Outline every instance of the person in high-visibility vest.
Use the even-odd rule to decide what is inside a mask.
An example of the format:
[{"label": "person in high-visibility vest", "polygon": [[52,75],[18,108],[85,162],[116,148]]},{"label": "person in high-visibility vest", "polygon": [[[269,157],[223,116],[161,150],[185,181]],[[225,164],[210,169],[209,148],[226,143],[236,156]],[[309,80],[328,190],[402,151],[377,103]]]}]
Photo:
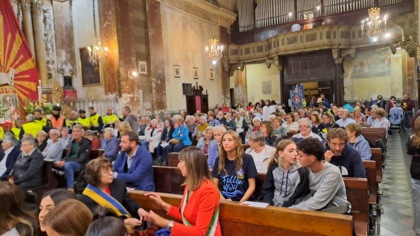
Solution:
[{"label": "person in high-visibility vest", "polygon": [[54,128],[60,131],[65,124],[65,117],[60,114],[61,112],[61,107],[57,106],[54,106],[53,109],[53,113],[51,117],[50,116],[50,120],[52,128]]},{"label": "person in high-visibility vest", "polygon": [[14,135],[17,140],[20,140],[20,133],[22,129],[23,122],[20,118],[15,120],[14,126],[11,130],[11,131]]},{"label": "person in high-visibility vest", "polygon": [[37,133],[43,129],[42,125],[34,121],[35,119],[34,115],[30,114],[26,116],[26,119],[27,123],[24,123],[19,136],[21,140],[24,134],[32,135],[32,137],[36,137]]},{"label": "person in high-visibility vest", "polygon": [[89,109],[90,116],[89,118],[91,126],[91,130],[95,131],[99,131],[97,132],[101,133],[103,127],[103,123],[102,118],[94,109],[95,108],[91,106],[91,107],[87,108]]},{"label": "person in high-visibility vest", "polygon": [[91,125],[90,123],[90,119],[86,117],[86,111],[81,109],[79,111],[79,117],[77,121],[77,123],[79,123],[85,130],[89,130]]},{"label": "person in high-visibility vest", "polygon": [[116,116],[118,115],[113,114],[113,109],[108,107],[106,115],[104,115],[102,119],[104,124],[104,128],[110,127],[114,128],[115,126],[115,122],[116,122],[120,119]]},{"label": "person in high-visibility vest", "polygon": [[50,121],[44,117],[42,111],[40,109],[36,109],[34,112],[34,122],[35,122],[41,125],[44,131],[48,132],[51,127]]},{"label": "person in high-visibility vest", "polygon": [[5,133],[3,128],[4,127],[0,126],[0,141],[2,141],[4,137]]},{"label": "person in high-visibility vest", "polygon": [[72,110],[69,114],[67,119],[65,119],[65,126],[69,128],[69,132],[70,134],[72,133],[72,129],[74,125],[78,124],[78,113],[76,111]]}]

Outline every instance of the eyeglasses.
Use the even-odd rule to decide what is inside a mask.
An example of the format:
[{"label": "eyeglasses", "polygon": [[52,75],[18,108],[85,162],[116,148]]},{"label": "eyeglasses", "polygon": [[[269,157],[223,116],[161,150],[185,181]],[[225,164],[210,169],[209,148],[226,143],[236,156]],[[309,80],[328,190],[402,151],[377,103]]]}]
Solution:
[{"label": "eyeglasses", "polygon": [[309,127],[310,126],[300,126],[297,128],[301,129],[305,129]]}]

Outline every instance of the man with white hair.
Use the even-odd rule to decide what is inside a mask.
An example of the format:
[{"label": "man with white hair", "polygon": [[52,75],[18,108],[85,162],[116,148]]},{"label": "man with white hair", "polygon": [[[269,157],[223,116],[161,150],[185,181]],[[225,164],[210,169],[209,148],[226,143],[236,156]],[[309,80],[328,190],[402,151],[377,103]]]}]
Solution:
[{"label": "man with white hair", "polygon": [[104,151],[103,156],[104,156],[111,161],[114,161],[116,158],[118,154],[119,148],[119,140],[114,136],[115,132],[114,128],[108,127],[104,129],[104,138],[102,141],[102,143],[101,148],[105,150]]},{"label": "man with white hair", "polygon": [[322,142],[323,142],[322,138],[318,135],[312,132],[312,123],[309,118],[302,118],[298,120],[299,129],[299,133],[293,135],[293,138],[296,143],[298,143],[304,139],[309,138],[313,138],[317,139]]},{"label": "man with white hair", "polygon": [[350,118],[349,117],[350,113],[347,109],[341,108],[339,108],[338,111],[338,115],[340,119],[336,121],[336,125],[337,124],[341,127],[345,127],[349,124],[352,123],[356,123],[356,121]]},{"label": "man with white hair", "polygon": [[35,119],[34,115],[30,114],[26,116],[26,119],[27,123],[25,123],[22,127],[20,135],[20,139],[22,139],[24,134],[28,134],[33,136],[31,137],[36,137],[37,133],[43,129],[42,125],[36,122],[35,123]]},{"label": "man with white hair", "polygon": [[2,180],[6,179],[9,175],[20,153],[19,147],[17,146],[18,142],[14,136],[6,134],[3,139],[3,141],[1,145],[4,152],[0,152],[0,180]]}]

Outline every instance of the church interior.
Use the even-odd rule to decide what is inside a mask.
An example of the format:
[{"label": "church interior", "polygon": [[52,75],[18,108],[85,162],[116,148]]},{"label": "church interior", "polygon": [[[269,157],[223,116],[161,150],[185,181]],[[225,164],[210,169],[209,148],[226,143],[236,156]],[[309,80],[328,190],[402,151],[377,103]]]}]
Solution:
[{"label": "church interior", "polygon": [[[152,0],[95,0],[19,1],[11,0],[18,20],[36,62],[40,77],[43,100],[54,104],[61,103],[67,114],[70,109],[81,109],[93,105],[102,114],[111,103],[119,111],[124,104],[131,106],[138,115],[149,115],[164,112],[174,112],[187,109],[186,89],[197,85],[203,88],[203,94],[208,94],[208,107],[225,104],[233,107],[265,99],[287,103],[292,85],[303,83],[306,96],[326,94],[329,99],[341,105],[382,95],[385,99],[395,95],[399,100],[406,93],[417,99],[416,69],[417,65],[418,10],[417,1],[389,0],[325,1],[213,0],[190,0],[186,1]],[[387,17],[382,23],[382,33],[373,33],[366,29],[362,30],[361,21],[370,17],[367,10],[372,7],[380,7],[380,16]],[[211,45],[210,39],[216,39],[214,53],[204,50]]]},{"label": "church interior", "polygon": [[[324,99],[338,107],[374,101],[380,96],[387,101],[394,97],[398,101],[408,98],[414,100],[416,112],[420,104],[420,55],[419,44],[420,0],[0,0],[10,2],[13,10],[11,20],[0,10],[0,101],[10,109],[5,117],[0,117],[0,125],[34,112],[36,106],[53,110],[53,106],[58,106],[64,121],[71,113],[92,108],[94,114],[106,115],[109,108],[119,118],[127,105],[136,117],[152,117],[178,114],[184,111],[189,115],[221,108],[225,105],[233,109],[246,108],[248,104],[268,100],[280,105],[292,107],[295,102],[293,93],[302,87],[298,103],[323,103]],[[388,148],[384,153],[376,145],[377,158],[371,173],[376,185],[374,204],[357,205],[357,197],[368,197],[368,190],[353,196],[356,204],[352,203],[360,212],[353,214],[354,219],[363,222],[361,235],[420,235],[413,227],[420,213],[413,211],[413,201],[420,202],[411,195],[410,174],[410,157],[405,151],[405,144],[414,130],[414,126],[402,132],[365,133],[375,139],[382,135]],[[339,216],[335,219],[327,214],[306,213],[308,227],[304,226],[306,222],[296,223],[299,214],[291,210],[237,209],[237,205],[226,203],[220,209],[221,216],[234,220],[221,223],[232,228],[244,228],[230,235],[265,232],[269,235],[342,235],[357,231],[349,215]],[[153,165],[156,181],[180,196],[162,195],[165,200],[179,204],[184,190],[180,189],[181,179],[172,175],[178,174],[178,156],[174,156],[176,164],[165,162],[171,173],[162,166]],[[288,219],[278,224],[274,220],[260,221],[252,217],[241,222],[235,218],[242,214],[254,214],[260,217],[280,215]],[[31,74],[20,73],[24,66],[16,67],[22,60],[18,44],[26,46],[33,58],[24,64]],[[131,194],[132,200],[145,202],[153,210],[156,204],[142,194]],[[10,22],[17,24],[22,36],[6,33]],[[343,224],[343,229],[327,227],[332,223]],[[263,180],[260,172],[255,180],[262,185]],[[361,188],[358,182],[350,188]],[[30,81],[35,72],[37,80]],[[286,112],[281,121],[286,123]],[[322,227],[316,227],[318,221]]]}]

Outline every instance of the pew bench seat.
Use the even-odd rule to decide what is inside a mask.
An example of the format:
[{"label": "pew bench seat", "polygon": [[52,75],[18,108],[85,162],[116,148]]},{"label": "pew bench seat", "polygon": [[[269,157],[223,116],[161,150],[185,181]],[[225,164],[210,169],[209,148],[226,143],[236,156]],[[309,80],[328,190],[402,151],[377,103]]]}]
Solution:
[{"label": "pew bench seat", "polygon": [[[269,206],[265,208],[258,208],[240,205],[236,202],[221,201],[219,211],[219,221],[223,235],[233,236],[252,235],[304,235],[319,236],[317,235],[341,236],[352,235],[353,230],[352,223],[352,216],[320,212],[316,212]],[[146,210],[152,210],[163,217],[168,218],[165,213],[157,205],[154,201],[148,197],[144,196],[145,191],[130,191],[129,196]],[[182,195],[177,194],[159,193],[164,201],[175,206],[179,206],[181,201]]]}]

